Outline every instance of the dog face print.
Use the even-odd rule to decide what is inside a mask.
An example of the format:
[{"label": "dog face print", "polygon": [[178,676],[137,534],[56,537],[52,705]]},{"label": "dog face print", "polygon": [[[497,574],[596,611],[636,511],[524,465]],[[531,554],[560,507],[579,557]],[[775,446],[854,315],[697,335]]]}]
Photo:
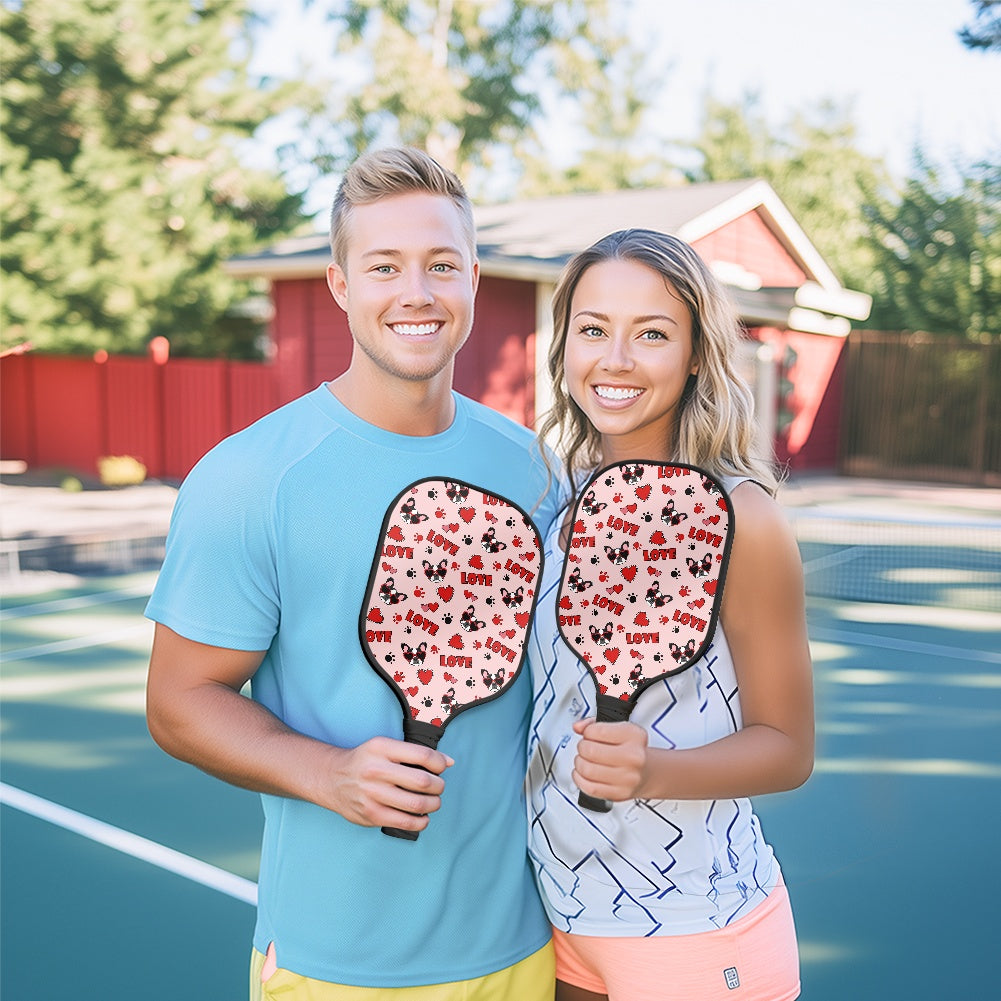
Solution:
[{"label": "dog face print", "polygon": [[691,558],[686,558],[686,563],[690,572],[694,578],[700,579],[708,575],[712,567],[712,556],[708,551],[702,560],[695,560]]},{"label": "dog face print", "polygon": [[516,608],[522,605],[524,598],[524,586],[519,586],[515,592],[510,592],[502,586],[500,589],[503,603],[510,608]]},{"label": "dog face print", "polygon": [[492,525],[481,537],[481,544],[484,550],[490,553],[494,553],[498,552],[506,547],[507,544],[495,538],[496,530]]},{"label": "dog face print", "polygon": [[475,618],[474,606],[470,605],[461,615],[459,624],[462,629],[468,632],[474,632],[483,628],[485,624],[484,621]]},{"label": "dog face print", "polygon": [[407,595],[400,592],[395,588],[394,578],[390,577],[380,586],[379,593],[381,600],[387,604],[392,605],[407,600]]},{"label": "dog face print", "polygon": [[424,572],[428,580],[435,583],[439,583],[445,579],[448,571],[448,560],[442,559],[437,566],[432,565],[429,561],[425,560],[422,561]]},{"label": "dog face print", "polygon": [[506,677],[506,668],[500,668],[497,672],[493,674],[485,669],[481,669],[481,674],[483,682],[491,692],[499,691]]},{"label": "dog face print", "polygon": [[427,520],[428,516],[420,513],[416,509],[415,499],[409,496],[400,509],[400,514],[404,522],[408,524],[417,524]]},{"label": "dog face print", "polygon": [[662,510],[661,515],[661,519],[667,524],[673,527],[678,525],[688,517],[687,513],[675,511],[675,504],[673,499],[669,499],[667,503]]},{"label": "dog face print", "polygon": [[408,644],[402,642],[401,647],[404,656],[408,663],[415,667],[424,663],[427,651],[427,643],[422,641],[416,649],[411,648]]},{"label": "dog face print", "polygon": [[574,591],[579,593],[584,591],[593,586],[593,582],[584,580],[581,576],[579,567],[575,567],[567,579],[568,586]]},{"label": "dog face print", "polygon": [[647,591],[645,597],[646,602],[652,607],[657,608],[662,607],[673,600],[673,596],[665,593],[661,592],[659,582],[654,581]]},{"label": "dog face print", "polygon": [[593,625],[589,625],[589,629],[592,640],[600,646],[607,646],[611,640],[613,633],[613,624],[609,620],[601,630]]},{"label": "dog face print", "polygon": [[606,502],[596,502],[595,490],[591,489],[585,494],[581,502],[582,508],[586,514],[591,515],[597,514],[607,506]]},{"label": "dog face print", "polygon": [[607,557],[614,565],[621,565],[625,563],[629,557],[630,551],[628,542],[623,542],[620,547],[616,548],[606,545],[604,546],[604,550]]}]

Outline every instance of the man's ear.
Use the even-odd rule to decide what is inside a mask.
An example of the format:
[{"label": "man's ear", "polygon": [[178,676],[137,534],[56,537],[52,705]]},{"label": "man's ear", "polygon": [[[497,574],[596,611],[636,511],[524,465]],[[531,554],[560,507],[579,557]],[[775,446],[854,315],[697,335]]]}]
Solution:
[{"label": "man's ear", "polygon": [[330,262],[326,270],[326,278],[329,291],[341,309],[347,312],[347,278],[343,270],[336,263]]}]

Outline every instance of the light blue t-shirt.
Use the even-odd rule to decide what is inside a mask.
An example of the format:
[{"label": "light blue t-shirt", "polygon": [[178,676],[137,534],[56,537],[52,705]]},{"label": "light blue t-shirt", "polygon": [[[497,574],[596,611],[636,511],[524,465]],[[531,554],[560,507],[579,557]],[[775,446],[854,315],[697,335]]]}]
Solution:
[{"label": "light blue t-shirt", "polygon": [[[444,433],[423,438],[388,433],[357,418],[323,385],[216,446],[191,472],[179,492],[164,564],[145,614],[191,640],[234,649],[268,651],[252,682],[252,696],[297,731],[348,748],[377,735],[402,736],[401,707],[395,695],[367,662],[359,642],[358,620],[386,508],[406,485],[434,475],[460,480],[508,498],[531,515],[543,533],[555,514],[548,498],[534,511],[548,479],[530,431],[455,393],[456,419]],[[524,781],[531,686],[527,666],[504,696],[455,717],[441,738],[440,748],[457,762],[446,772],[442,806],[415,842],[395,839],[312,804],[263,795],[265,818],[255,945],[262,953],[274,941],[279,965],[310,978],[351,985],[396,988],[480,977],[518,962],[546,944],[550,931],[527,863]]]}]

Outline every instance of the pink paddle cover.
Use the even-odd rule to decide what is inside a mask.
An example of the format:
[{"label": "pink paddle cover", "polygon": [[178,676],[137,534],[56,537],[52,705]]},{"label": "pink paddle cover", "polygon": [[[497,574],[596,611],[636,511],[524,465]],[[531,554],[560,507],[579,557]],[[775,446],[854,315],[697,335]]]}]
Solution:
[{"label": "pink paddle cover", "polygon": [[712,477],[693,466],[647,462],[607,466],[592,477],[581,492],[574,511],[558,599],[559,632],[571,650],[589,667],[599,691],[599,719],[612,699],[626,704],[618,716],[625,719],[640,693],[653,682],[685,669],[701,657],[714,635],[731,542],[732,509],[723,487]]},{"label": "pink paddle cover", "polygon": [[466,483],[433,477],[408,486],[388,508],[370,577],[360,622],[362,645],[371,664],[396,691],[406,716],[405,733],[443,727],[462,710],[500,696],[512,683],[521,669],[542,566],[542,542],[528,515],[510,501]]}]

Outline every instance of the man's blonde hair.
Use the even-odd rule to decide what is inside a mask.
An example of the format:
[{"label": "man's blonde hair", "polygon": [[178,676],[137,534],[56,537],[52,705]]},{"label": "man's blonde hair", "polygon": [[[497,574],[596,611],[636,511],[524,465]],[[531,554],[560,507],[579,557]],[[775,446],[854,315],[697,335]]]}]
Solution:
[{"label": "man's blonde hair", "polygon": [[419,192],[451,198],[459,211],[471,253],[475,258],[476,242],[472,206],[462,183],[453,172],[443,167],[426,153],[413,147],[388,147],[368,152],[354,162],[345,174],[334,198],[330,220],[330,245],[334,263],[343,270],[346,266],[348,225],[353,207],[372,203],[391,196]]}]

